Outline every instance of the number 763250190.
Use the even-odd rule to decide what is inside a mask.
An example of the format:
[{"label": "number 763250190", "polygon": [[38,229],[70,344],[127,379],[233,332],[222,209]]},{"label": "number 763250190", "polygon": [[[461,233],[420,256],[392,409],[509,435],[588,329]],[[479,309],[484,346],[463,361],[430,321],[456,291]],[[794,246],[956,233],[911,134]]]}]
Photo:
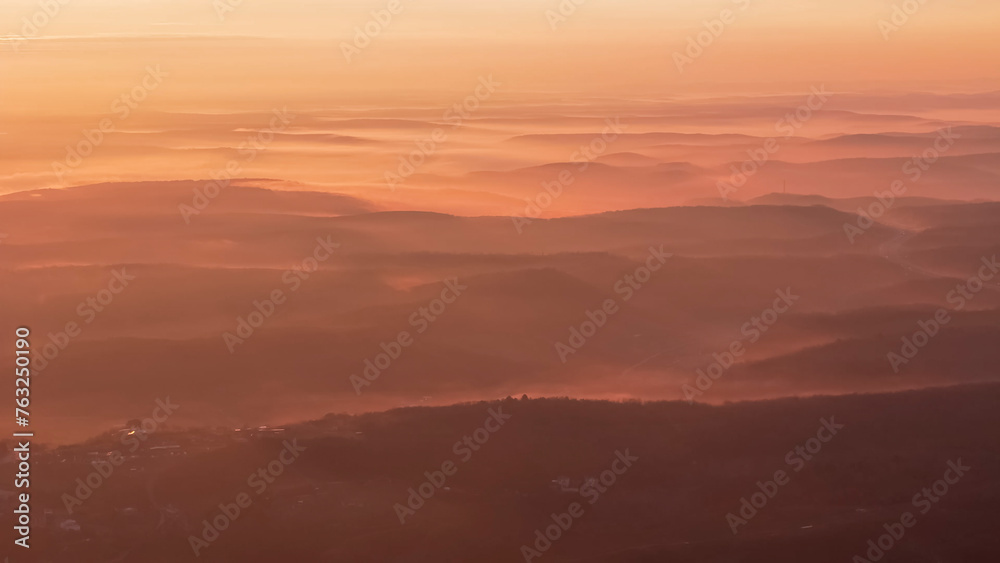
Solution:
[{"label": "number 763250190", "polygon": [[28,422],[30,401],[30,343],[28,339],[30,335],[30,329],[20,326],[15,332],[16,337],[15,346],[15,374],[16,378],[15,385],[16,423],[20,426],[27,426]]}]

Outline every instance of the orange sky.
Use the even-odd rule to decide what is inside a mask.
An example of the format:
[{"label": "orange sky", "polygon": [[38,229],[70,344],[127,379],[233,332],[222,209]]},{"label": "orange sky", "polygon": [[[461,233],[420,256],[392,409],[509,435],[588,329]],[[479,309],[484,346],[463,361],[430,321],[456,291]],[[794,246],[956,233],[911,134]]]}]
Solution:
[{"label": "orange sky", "polygon": [[[999,87],[995,27],[1000,18],[1000,3],[981,1],[926,2],[885,40],[878,23],[891,17],[893,1],[748,0],[586,1],[563,18],[553,19],[561,4],[556,0],[511,0],[493,3],[473,3],[450,0],[399,3],[399,12],[349,64],[341,47],[372,19],[371,12],[387,9],[388,1],[284,2],[273,0],[156,0],[139,3],[116,0],[69,2],[52,17],[40,16],[35,0],[7,0],[0,5],[0,20],[5,23],[0,73],[4,114],[66,114],[99,112],[113,93],[132,86],[146,64],[158,63],[173,71],[169,87],[149,102],[149,109],[228,110],[270,107],[277,103],[318,106],[406,100],[432,94],[464,91],[470,79],[487,72],[505,76],[507,89],[524,95],[555,93],[575,95],[666,96],[689,92],[782,91],[822,82],[844,89],[920,89],[981,92]],[[672,56],[725,9],[733,10],[732,20],[683,73],[677,72]],[[26,31],[22,17],[48,23],[18,39]],[[237,4],[231,11],[217,8],[225,1]]]}]

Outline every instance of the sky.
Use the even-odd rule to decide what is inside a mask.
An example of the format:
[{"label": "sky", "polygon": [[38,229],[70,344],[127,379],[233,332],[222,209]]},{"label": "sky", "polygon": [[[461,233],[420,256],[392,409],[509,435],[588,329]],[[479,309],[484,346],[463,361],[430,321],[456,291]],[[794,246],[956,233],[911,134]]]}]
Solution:
[{"label": "sky", "polygon": [[[287,2],[272,0],[121,0],[66,0],[53,17],[43,16],[34,0],[8,0],[0,4],[3,44],[0,49],[2,112],[62,115],[98,111],[111,93],[132,86],[147,64],[161,64],[172,73],[169,90],[149,102],[152,109],[230,110],[269,107],[280,101],[319,107],[331,103],[359,105],[426,99],[466,90],[471,79],[485,72],[505,76],[507,90],[525,96],[574,96],[658,97],[712,93],[791,91],[821,81],[844,90],[921,90],[967,92],[997,89],[999,44],[991,38],[1000,19],[1000,3],[984,1],[926,1],[904,20],[897,16],[898,29],[886,32],[878,23],[890,20],[897,2],[861,0],[710,0],[694,1],[586,0],[577,5],[570,0],[511,0],[491,2],[397,0],[397,13],[349,62],[343,49],[388,1]],[[733,14],[693,62],[678,71],[674,53],[684,54],[690,41],[727,10]],[[46,23],[35,30],[23,24],[24,18]]]}]

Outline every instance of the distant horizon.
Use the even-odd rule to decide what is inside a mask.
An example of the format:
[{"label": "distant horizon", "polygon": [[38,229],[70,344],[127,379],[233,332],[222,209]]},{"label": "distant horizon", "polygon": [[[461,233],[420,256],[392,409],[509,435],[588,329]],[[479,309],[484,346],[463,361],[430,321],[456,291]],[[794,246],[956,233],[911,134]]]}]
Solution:
[{"label": "distant horizon", "polygon": [[[490,405],[509,401],[565,401],[585,403],[607,403],[628,406],[634,405],[649,406],[685,405],[689,408],[694,407],[724,408],[814,400],[849,400],[853,398],[893,398],[905,395],[914,396],[927,396],[942,392],[954,392],[963,393],[976,388],[989,389],[1000,388],[1000,382],[982,382],[969,384],[945,384],[892,391],[868,393],[813,393],[776,396],[771,398],[704,401],[695,400],[692,404],[682,398],[671,399],[634,397],[603,398],[580,397],[569,395],[543,395],[531,396],[526,394],[510,394],[504,397],[482,398],[436,404],[412,404],[393,406],[380,409],[357,411],[331,411],[320,416],[298,419],[263,421],[248,421],[235,425],[206,424],[172,425],[161,425],[157,431],[165,434],[204,431],[225,428],[231,431],[246,428],[289,429],[317,423],[331,417],[348,417],[355,418],[376,416],[394,412],[415,409],[438,410],[469,407],[484,404]],[[108,434],[128,427],[127,422],[133,418],[140,420],[145,417],[138,410],[135,415],[88,437],[67,442],[57,443],[37,442],[46,447],[75,446],[103,438]]]}]

